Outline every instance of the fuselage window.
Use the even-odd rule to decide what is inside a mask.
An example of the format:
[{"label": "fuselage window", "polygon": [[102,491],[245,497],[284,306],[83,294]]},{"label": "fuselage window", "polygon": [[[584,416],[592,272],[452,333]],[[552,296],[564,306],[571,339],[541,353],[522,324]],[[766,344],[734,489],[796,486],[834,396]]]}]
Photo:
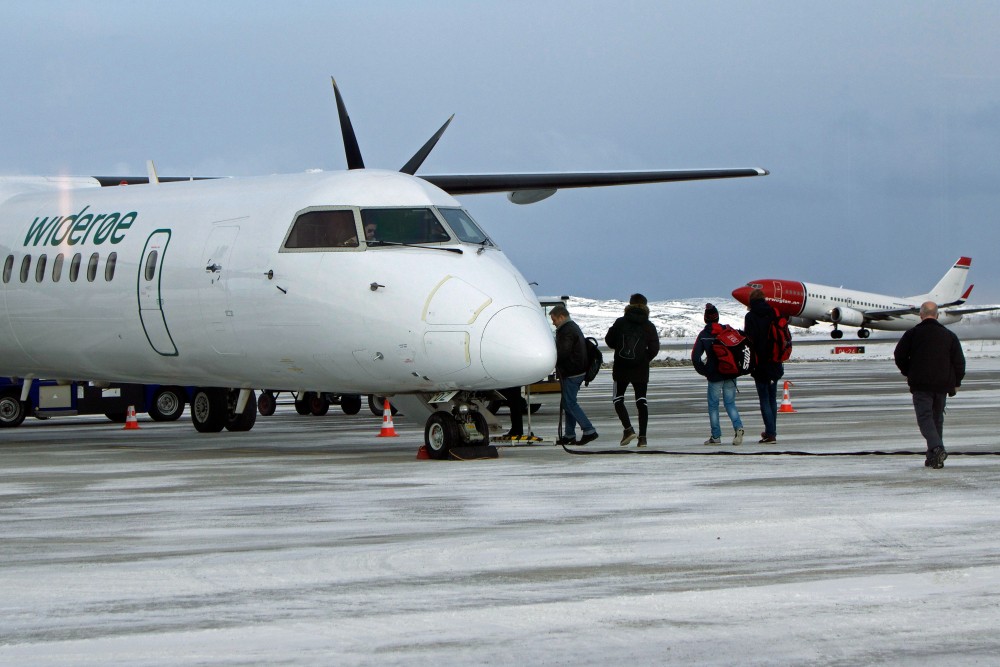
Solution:
[{"label": "fuselage window", "polygon": [[113,279],[115,271],[116,265],[117,253],[113,252],[108,256],[106,261],[105,272],[105,279],[109,282]]},{"label": "fuselage window", "polygon": [[360,246],[353,211],[349,210],[326,210],[324,211],[308,211],[298,216],[293,225],[284,246],[287,249],[311,249],[356,248]]},{"label": "fuselage window", "polygon": [[96,278],[99,260],[99,253],[94,252],[91,256],[88,264],[87,271],[87,278],[88,282],[93,282]]},{"label": "fuselage window", "polygon": [[64,255],[60,252],[54,259],[53,263],[52,276],[52,282],[60,282],[64,261]]},{"label": "fuselage window", "polygon": [[156,266],[158,255],[158,251],[152,250],[147,257],[147,259],[144,268],[144,277],[146,281],[150,281],[154,278],[156,270]]},{"label": "fuselage window", "polygon": [[439,208],[440,212],[459,239],[464,242],[476,244],[490,245],[494,245],[487,235],[485,234],[464,210],[455,208]]},{"label": "fuselage window", "polygon": [[47,261],[47,257],[45,254],[41,254],[38,258],[37,265],[36,263],[35,278],[36,282],[41,283],[44,278]]},{"label": "fuselage window", "polygon": [[449,241],[451,237],[430,208],[388,208],[386,209],[361,209],[361,216],[366,235],[366,240],[369,246],[404,244],[439,243]]},{"label": "fuselage window", "polygon": [[3,281],[5,284],[9,282],[12,272],[14,261],[14,256],[9,254],[6,260],[3,271]]},{"label": "fuselage window", "polygon": [[72,283],[77,281],[82,260],[81,253],[76,253],[71,260],[71,264],[69,274],[69,278]]},{"label": "fuselage window", "polygon": [[25,255],[22,261],[20,272],[20,283],[26,283],[28,279],[30,273],[31,259],[31,255]]}]

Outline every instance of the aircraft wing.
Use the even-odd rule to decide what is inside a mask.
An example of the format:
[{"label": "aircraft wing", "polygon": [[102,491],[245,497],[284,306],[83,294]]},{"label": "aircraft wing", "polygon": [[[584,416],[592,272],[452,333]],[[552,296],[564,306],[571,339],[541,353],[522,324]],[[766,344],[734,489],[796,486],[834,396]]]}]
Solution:
[{"label": "aircraft wing", "polygon": [[876,321],[884,321],[894,319],[906,315],[918,314],[920,309],[919,305],[917,306],[894,309],[878,310],[868,310],[864,311],[865,320]]},{"label": "aircraft wing", "polygon": [[706,169],[684,170],[590,172],[578,172],[434,175],[419,176],[424,180],[428,181],[453,195],[524,191],[553,191],[565,188],[579,188],[699,180],[746,177],[767,175],[769,171],[759,168],[731,168],[727,169]]},{"label": "aircraft wing", "polygon": [[945,309],[944,312],[949,315],[963,315],[972,313],[989,311],[1000,310],[1000,306],[986,306],[982,307],[956,308]]}]

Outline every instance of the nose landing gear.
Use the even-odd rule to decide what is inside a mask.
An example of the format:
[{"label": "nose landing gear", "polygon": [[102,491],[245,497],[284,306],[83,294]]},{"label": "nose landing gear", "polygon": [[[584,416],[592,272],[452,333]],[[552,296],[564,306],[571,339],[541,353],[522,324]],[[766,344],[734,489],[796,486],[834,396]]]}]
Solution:
[{"label": "nose landing gear", "polygon": [[448,457],[452,449],[469,445],[481,445],[489,443],[489,426],[486,418],[479,410],[478,405],[472,402],[470,396],[460,398],[454,397],[447,404],[438,404],[438,407],[450,407],[450,411],[445,409],[440,409],[431,414],[425,425],[425,444],[431,459],[444,459]]}]

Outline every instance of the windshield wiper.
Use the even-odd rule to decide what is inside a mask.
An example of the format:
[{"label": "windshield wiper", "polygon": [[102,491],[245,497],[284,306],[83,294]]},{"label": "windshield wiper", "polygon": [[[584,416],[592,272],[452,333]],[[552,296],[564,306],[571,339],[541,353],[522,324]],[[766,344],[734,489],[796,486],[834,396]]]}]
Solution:
[{"label": "windshield wiper", "polygon": [[432,246],[397,242],[385,241],[370,241],[366,243],[369,246],[399,246],[416,248],[434,250],[445,251],[460,254],[464,254],[462,250],[458,248],[453,248],[437,246]]}]

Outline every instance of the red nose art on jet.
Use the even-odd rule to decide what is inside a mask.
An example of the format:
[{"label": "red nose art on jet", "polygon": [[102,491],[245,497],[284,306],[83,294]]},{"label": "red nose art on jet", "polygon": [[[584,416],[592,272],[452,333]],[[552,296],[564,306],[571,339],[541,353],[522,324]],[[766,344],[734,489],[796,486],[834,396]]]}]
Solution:
[{"label": "red nose art on jet", "polygon": [[797,316],[802,312],[807,295],[804,284],[797,281],[770,279],[753,280],[746,285],[732,291],[732,296],[737,300],[745,305],[749,305],[749,295],[753,288],[760,288],[764,293],[765,298],[768,303],[778,308],[780,313],[787,316]]}]

